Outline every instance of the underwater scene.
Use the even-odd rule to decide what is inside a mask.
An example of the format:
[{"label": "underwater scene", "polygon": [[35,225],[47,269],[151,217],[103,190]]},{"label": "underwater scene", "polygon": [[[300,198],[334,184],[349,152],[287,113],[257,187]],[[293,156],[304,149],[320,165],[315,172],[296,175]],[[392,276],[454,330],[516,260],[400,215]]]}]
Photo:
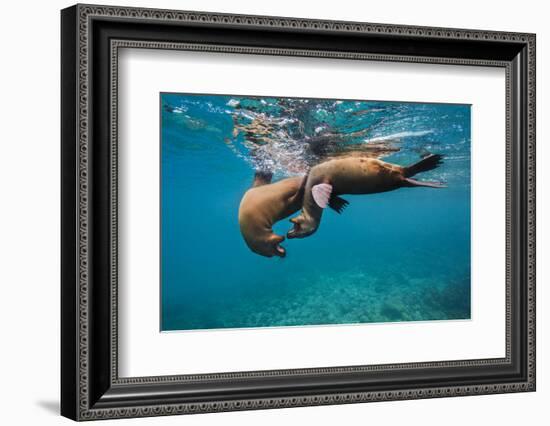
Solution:
[{"label": "underwater scene", "polygon": [[161,246],[160,331],[350,324],[470,319],[471,305],[470,255],[471,105],[352,100],[160,93],[161,142]]}]

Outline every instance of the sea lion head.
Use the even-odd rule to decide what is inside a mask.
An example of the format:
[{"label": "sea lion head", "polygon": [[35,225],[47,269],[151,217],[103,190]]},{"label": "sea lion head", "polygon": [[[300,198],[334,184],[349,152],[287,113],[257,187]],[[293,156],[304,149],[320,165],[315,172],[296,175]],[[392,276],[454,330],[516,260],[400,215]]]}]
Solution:
[{"label": "sea lion head", "polygon": [[295,217],[290,219],[290,222],[293,223],[293,228],[287,232],[287,238],[291,239],[294,238],[304,238],[309,236],[313,234],[317,230],[318,226],[318,222],[310,218],[302,212],[301,214]]},{"label": "sea lion head", "polygon": [[286,256],[286,249],[279,244],[286,239],[285,237],[277,235],[278,234],[271,233],[267,238],[262,241],[256,241],[253,247],[251,247],[254,252],[263,256],[268,257],[273,257],[275,256],[283,258]]}]

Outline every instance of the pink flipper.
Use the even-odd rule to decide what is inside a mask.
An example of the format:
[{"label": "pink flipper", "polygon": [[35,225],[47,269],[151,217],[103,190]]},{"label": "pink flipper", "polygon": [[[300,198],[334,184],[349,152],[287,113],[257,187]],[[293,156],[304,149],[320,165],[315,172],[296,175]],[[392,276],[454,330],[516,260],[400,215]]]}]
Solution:
[{"label": "pink flipper", "polygon": [[332,185],[326,183],[322,183],[316,185],[312,187],[312,195],[316,204],[320,207],[324,209],[328,206],[332,191]]},{"label": "pink flipper", "polygon": [[412,186],[418,186],[436,188],[444,188],[448,187],[443,183],[441,182],[427,181],[420,181],[413,179],[409,178],[405,178],[405,181],[409,183]]}]

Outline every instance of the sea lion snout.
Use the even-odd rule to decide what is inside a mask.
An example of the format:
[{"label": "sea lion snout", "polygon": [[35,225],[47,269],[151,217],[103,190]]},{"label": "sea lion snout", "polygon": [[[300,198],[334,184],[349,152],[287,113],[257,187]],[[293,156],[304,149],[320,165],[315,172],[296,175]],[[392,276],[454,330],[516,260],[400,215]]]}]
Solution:
[{"label": "sea lion snout", "polygon": [[286,257],[286,249],[279,245],[278,244],[275,248],[276,250],[275,255],[282,258]]},{"label": "sea lion snout", "polygon": [[270,234],[266,234],[262,237],[251,240],[245,238],[245,241],[250,249],[255,253],[268,258],[275,257],[279,257],[283,258],[286,257],[286,249],[279,244],[286,239],[284,238],[286,237],[277,235],[277,234],[272,233]]},{"label": "sea lion snout", "polygon": [[284,241],[285,237],[274,234],[272,234],[272,235],[268,242],[269,248],[269,257],[276,256],[283,258],[286,256],[286,249],[279,244]]}]

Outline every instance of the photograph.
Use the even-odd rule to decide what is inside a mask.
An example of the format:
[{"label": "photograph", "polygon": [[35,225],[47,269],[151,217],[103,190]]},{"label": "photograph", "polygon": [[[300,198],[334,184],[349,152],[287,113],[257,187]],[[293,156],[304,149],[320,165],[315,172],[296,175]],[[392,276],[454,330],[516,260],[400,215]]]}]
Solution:
[{"label": "photograph", "polygon": [[360,100],[163,92],[159,94],[160,134],[160,265],[160,331],[175,331],[430,321],[471,320],[471,142],[471,119],[471,104],[404,102],[396,100]]}]

